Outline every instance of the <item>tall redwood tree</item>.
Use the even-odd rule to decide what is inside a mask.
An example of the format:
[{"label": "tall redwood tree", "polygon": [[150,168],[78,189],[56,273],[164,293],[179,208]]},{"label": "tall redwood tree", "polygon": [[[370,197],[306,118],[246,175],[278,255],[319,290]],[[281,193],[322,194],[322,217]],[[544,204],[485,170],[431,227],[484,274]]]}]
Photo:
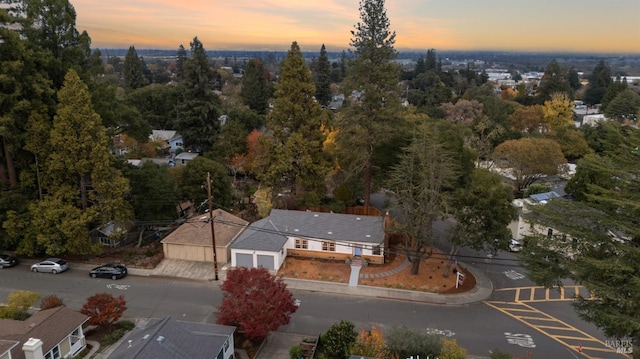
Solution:
[{"label": "tall redwood tree", "polygon": [[218,310],[217,324],[236,326],[239,332],[250,339],[264,339],[271,331],[275,331],[278,327],[289,323],[290,317],[297,309],[294,298],[281,279],[271,274],[265,268],[249,268],[241,267],[228,271],[226,280],[222,283],[223,301]]}]

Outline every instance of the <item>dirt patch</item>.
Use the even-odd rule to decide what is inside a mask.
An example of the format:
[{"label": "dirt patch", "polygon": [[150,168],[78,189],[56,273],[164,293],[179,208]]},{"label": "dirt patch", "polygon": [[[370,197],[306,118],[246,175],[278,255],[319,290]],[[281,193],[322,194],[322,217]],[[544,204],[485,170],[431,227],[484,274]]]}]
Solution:
[{"label": "dirt patch", "polygon": [[[464,275],[464,280],[456,287],[456,276],[453,272],[453,265],[446,279],[443,275],[444,267],[447,261],[441,260],[442,256],[432,257],[421,261],[418,274],[412,276],[411,271],[412,263],[407,263],[407,256],[400,254],[392,254],[386,263],[381,265],[369,264],[360,270],[361,277],[357,284],[371,286],[447,294],[460,293],[473,289],[476,284],[475,278],[464,267],[458,266],[458,270]],[[292,257],[287,257],[277,276],[340,283],[348,283],[351,270],[350,265],[342,261],[323,259]],[[387,274],[384,276],[374,276],[377,274]]]},{"label": "dirt patch", "polygon": [[120,247],[104,248],[103,253],[97,256],[93,257],[80,256],[76,257],[71,256],[67,259],[72,262],[76,262],[88,264],[95,264],[96,266],[108,263],[119,263],[124,264],[128,267],[133,268],[138,268],[151,269],[156,267],[162,260],[164,256],[161,243],[154,242],[137,248],[135,245],[124,246]]}]

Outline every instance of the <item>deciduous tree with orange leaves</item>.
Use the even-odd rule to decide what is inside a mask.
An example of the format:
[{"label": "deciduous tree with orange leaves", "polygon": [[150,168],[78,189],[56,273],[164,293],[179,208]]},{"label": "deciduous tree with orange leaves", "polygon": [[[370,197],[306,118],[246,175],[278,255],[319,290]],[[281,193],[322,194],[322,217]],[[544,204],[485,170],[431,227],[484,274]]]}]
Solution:
[{"label": "deciduous tree with orange leaves", "polygon": [[386,358],[391,353],[386,347],[384,338],[384,334],[381,330],[372,325],[371,330],[362,329],[359,333],[351,353],[352,355],[356,355],[377,358]]}]

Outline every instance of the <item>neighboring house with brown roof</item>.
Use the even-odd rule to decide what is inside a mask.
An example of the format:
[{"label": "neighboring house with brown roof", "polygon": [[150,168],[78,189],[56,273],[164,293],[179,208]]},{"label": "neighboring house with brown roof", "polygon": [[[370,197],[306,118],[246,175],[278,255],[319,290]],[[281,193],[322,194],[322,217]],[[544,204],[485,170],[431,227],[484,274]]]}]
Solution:
[{"label": "neighboring house with brown roof", "polygon": [[[4,358],[7,352],[11,355],[6,357],[13,359],[22,359],[29,358],[38,359],[71,358],[80,353],[86,346],[85,336],[82,327],[89,317],[63,306],[37,312],[24,321],[0,319],[0,358]],[[28,357],[24,352],[28,352]]]},{"label": "neighboring house with brown roof", "polygon": [[[186,260],[208,262],[213,262],[212,235],[210,217],[209,212],[201,215],[192,217],[171,233],[162,240],[164,257],[170,259]],[[216,248],[216,254],[218,263],[227,263],[230,258],[230,252],[229,245],[244,229],[248,225],[247,221],[221,209],[215,209],[213,212],[213,218]]]}]

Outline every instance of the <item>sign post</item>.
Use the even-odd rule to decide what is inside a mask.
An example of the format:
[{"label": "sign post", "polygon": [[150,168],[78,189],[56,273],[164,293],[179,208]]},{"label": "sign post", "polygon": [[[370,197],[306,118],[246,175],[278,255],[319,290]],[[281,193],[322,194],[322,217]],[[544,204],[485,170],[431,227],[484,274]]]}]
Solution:
[{"label": "sign post", "polygon": [[460,271],[458,271],[456,277],[456,288],[463,284],[464,276]]}]

